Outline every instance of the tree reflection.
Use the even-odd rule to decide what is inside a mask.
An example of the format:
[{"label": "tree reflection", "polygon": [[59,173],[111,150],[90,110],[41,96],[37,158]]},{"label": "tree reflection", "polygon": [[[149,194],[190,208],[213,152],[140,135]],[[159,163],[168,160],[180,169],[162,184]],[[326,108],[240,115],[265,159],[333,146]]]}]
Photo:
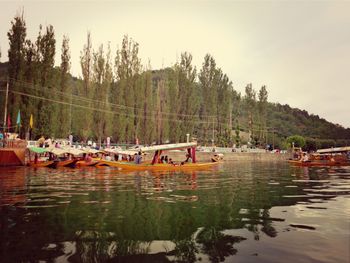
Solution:
[{"label": "tree reflection", "polygon": [[174,241],[176,247],[173,251],[169,253],[169,255],[174,254],[177,260],[177,262],[186,262],[191,263],[196,261],[196,253],[198,253],[198,249],[193,239],[189,237],[189,239]]},{"label": "tree reflection", "polygon": [[202,244],[202,252],[208,255],[211,262],[217,262],[224,261],[226,257],[237,254],[237,249],[233,248],[234,243],[238,243],[247,238],[236,236],[227,235],[222,233],[215,228],[206,228],[199,233],[197,237],[197,242]]}]

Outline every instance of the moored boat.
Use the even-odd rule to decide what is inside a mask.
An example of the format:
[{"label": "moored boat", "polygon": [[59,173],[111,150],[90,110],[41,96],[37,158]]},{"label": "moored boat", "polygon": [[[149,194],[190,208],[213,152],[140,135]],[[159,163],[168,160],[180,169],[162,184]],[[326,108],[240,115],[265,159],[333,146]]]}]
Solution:
[{"label": "moored boat", "polygon": [[306,162],[298,160],[288,160],[289,164],[296,166],[304,166],[308,167],[319,166],[350,166],[350,162],[346,161],[334,161],[324,160],[306,161]]},{"label": "moored boat", "polygon": [[[212,162],[196,163],[196,155],[195,153],[197,144],[194,142],[191,143],[186,143],[170,144],[160,145],[145,147],[140,147],[140,153],[150,152],[154,152],[153,158],[151,162],[144,163],[126,162],[120,162],[104,160],[100,160],[96,167],[110,166],[111,167],[117,167],[123,170],[137,171],[144,170],[162,171],[173,170],[194,170],[209,169],[218,165],[220,162],[216,159]],[[174,163],[159,163],[160,157],[162,152],[170,150],[179,150],[182,149],[187,149],[187,157],[192,160],[188,162]]]}]

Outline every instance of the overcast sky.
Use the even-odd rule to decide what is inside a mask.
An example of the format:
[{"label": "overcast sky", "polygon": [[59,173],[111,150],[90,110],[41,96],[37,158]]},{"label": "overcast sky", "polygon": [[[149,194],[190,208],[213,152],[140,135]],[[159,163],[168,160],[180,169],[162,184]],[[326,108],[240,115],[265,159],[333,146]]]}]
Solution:
[{"label": "overcast sky", "polygon": [[17,12],[24,8],[24,15],[27,26],[27,34],[30,39],[35,40],[40,24],[54,26],[57,43],[56,65],[60,64],[60,52],[63,34],[69,35],[73,75],[80,76],[79,56],[85,42],[87,31],[91,32],[94,49],[110,41],[113,54],[126,33],[140,44],[140,57],[145,65],[149,59],[153,69],[174,65],[181,52],[188,51],[193,55],[195,67],[200,70],[205,54],[210,53],[215,59],[217,64],[231,79],[236,90],[243,92],[247,83],[251,83],[257,91],[262,85],[266,85],[269,93],[269,101],[278,102],[303,109],[345,127],[350,127],[350,1],[304,1],[251,1],[247,2],[225,1],[105,1],[4,1],[0,0],[0,45],[2,53],[1,62],[7,61],[8,40],[7,35],[11,21]]}]

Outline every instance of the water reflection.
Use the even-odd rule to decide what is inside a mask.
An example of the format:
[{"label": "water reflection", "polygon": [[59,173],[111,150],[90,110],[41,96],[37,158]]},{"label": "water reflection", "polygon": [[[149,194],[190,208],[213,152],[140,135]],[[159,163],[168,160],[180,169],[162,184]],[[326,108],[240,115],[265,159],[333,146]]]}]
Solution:
[{"label": "water reflection", "polygon": [[[350,170],[346,168],[318,168],[292,167],[279,163],[244,163],[240,164],[227,164],[219,170],[182,172],[122,172],[111,168],[98,169],[89,167],[85,169],[36,169],[25,168],[0,170],[0,256],[2,262],[53,261],[72,262],[218,262],[245,255],[245,247],[252,242],[260,242],[259,262],[270,262],[262,256],[266,244],[266,254],[270,255],[267,241],[272,242],[276,248],[274,262],[280,257],[278,250],[299,242],[301,251],[309,239],[312,244],[317,244],[322,236],[330,236],[330,240],[323,247],[336,243],[339,256],[335,262],[342,262],[341,257],[347,247],[346,236],[340,232],[346,227],[346,220],[350,215],[348,207],[350,194]],[[299,231],[300,240],[292,240],[287,244],[283,242],[285,235]],[[247,255],[258,255],[257,251],[251,248]],[[284,250],[283,255],[293,255],[292,250]],[[307,239],[300,231],[308,231]],[[306,255],[299,255],[300,259],[308,259]],[[332,225],[321,225],[331,221]],[[331,229],[337,236],[330,235]],[[312,246],[307,249],[316,249]]]}]

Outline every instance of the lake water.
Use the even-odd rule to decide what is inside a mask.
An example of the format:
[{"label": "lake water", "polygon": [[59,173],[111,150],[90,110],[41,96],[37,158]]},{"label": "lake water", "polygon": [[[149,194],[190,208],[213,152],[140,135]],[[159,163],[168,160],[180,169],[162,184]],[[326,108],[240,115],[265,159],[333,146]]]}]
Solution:
[{"label": "lake water", "polygon": [[328,262],[350,263],[350,167],[336,168],[317,168],[291,167],[283,162],[232,162],[223,164],[214,170],[191,172],[167,172],[163,173],[141,172],[124,172],[111,168],[66,169],[0,168],[0,262],[223,262]]}]

